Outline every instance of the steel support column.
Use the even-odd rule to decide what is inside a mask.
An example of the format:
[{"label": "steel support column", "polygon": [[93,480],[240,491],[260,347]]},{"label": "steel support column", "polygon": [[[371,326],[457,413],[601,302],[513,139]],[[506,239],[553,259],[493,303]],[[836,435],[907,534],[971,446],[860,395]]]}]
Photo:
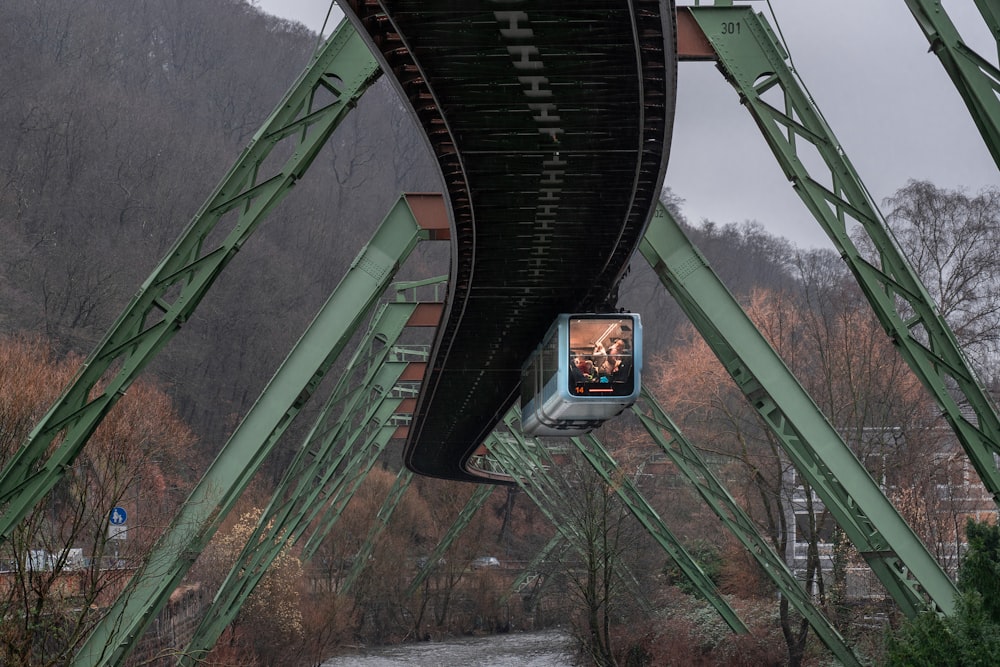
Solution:
[{"label": "steel support column", "polygon": [[[310,523],[308,519],[331,493],[331,478],[337,474],[341,480],[356,473],[352,465],[340,466],[360,437],[360,432],[347,433],[353,420],[380,430],[401,401],[387,398],[408,363],[391,360],[393,345],[412,316],[417,303],[384,303],[358,349],[276,489],[268,506],[192,636],[187,648],[178,659],[178,665],[195,665],[210,650],[226,627],[234,621],[240,609],[275,559],[287,545],[296,543]],[[351,385],[352,380],[359,371],[362,375],[358,388]],[[351,464],[362,466],[363,458],[358,456]],[[333,413],[336,407],[342,408],[335,420]],[[336,444],[342,445],[339,452],[332,451]]]},{"label": "steel support column", "polygon": [[[541,446],[536,440],[529,442],[515,433],[505,433],[494,430],[487,439],[486,443],[492,452],[541,511],[556,528],[558,534],[567,540],[568,544],[586,558],[587,550],[580,535],[571,529],[553,513],[553,508],[561,506],[565,507],[568,501],[563,491],[548,475],[536,455]],[[636,600],[646,611],[650,611],[650,604],[634,575],[624,563],[616,562],[613,567],[614,573],[629,590]]]},{"label": "steel support column", "polygon": [[407,590],[406,595],[412,596],[429,575],[454,541],[468,525],[476,513],[480,510],[497,486],[488,484],[481,484],[476,487],[457,517],[445,535],[438,543],[428,557],[427,561],[414,578]]},{"label": "steel support column", "polygon": [[260,398],[230,438],[141,567],[105,617],[97,625],[76,656],[75,665],[117,665],[123,662],[139,637],[163,606],[278,440],[301,409],[369,311],[387,287],[400,263],[405,259],[424,234],[405,199],[401,197],[264,390]]},{"label": "steel support column", "polygon": [[[658,515],[628,478],[620,474],[612,479],[611,470],[604,466],[596,465],[600,461],[591,457],[581,448],[588,461],[603,479],[617,494],[625,506],[660,546],[674,561],[707,602],[712,605],[734,632],[745,633],[749,630],[732,608],[723,598],[711,580],[666,526]],[[520,456],[534,465],[530,468],[538,472],[537,477],[545,478],[544,469],[553,463],[550,458],[547,465],[543,459],[549,457],[545,448],[536,438],[532,447],[514,424],[516,409],[507,414],[505,420],[511,430],[511,439],[519,445]],[[513,443],[506,443],[500,438],[499,443],[510,448]],[[574,444],[580,449],[579,439],[573,438]],[[493,451],[497,451],[488,440],[487,445]],[[556,523],[559,517],[552,517]]]},{"label": "steel support column", "polygon": [[640,247],[641,252],[774,435],[798,471],[806,479],[907,616],[934,608],[949,614],[954,610],[955,586],[877,486],[874,481],[708,265],[701,253],[691,244],[665,207],[659,205]]},{"label": "steel support column", "polygon": [[[966,104],[995,162],[1000,168],[1000,69],[968,46],[964,41],[939,0],[904,0],[930,44],[930,49],[938,57]],[[977,5],[993,36],[1000,44],[1000,9],[994,0],[976,0]]]},{"label": "steel support column", "polygon": [[[336,128],[379,73],[378,65],[361,38],[345,23],[325,43],[170,250],[90,356],[82,369],[0,474],[0,507],[6,506],[0,520],[1,541],[61,479],[105,415],[134,380],[191,315],[212,284],[247,239],[300,178]],[[290,149],[291,155],[274,173],[261,174],[262,166],[275,148]],[[218,246],[204,247],[209,236],[225,238]]]},{"label": "steel support column", "polygon": [[365,567],[374,549],[374,543],[387,527],[395,510],[401,501],[413,478],[413,473],[404,467],[400,469],[394,482],[390,489],[371,526],[365,540],[343,582],[341,592],[347,592],[352,588],[354,583]]},{"label": "steel support column", "polygon": [[[882,325],[911,368],[938,403],[986,487],[1000,503],[1000,475],[994,458],[1000,454],[1000,422],[994,405],[968,363],[953,334],[910,265],[897,248],[889,230],[834,135],[788,65],[787,55],[762,17],[747,7],[686,7],[697,28],[684,21],[689,28],[701,31],[716,53],[720,70],[740,95],[789,180],[848,265]],[[848,225],[852,223],[867,234],[878,255],[877,265],[866,259],[853,241]],[[825,183],[809,173],[799,156],[818,157],[830,171]],[[964,405],[955,400],[956,388],[963,398]]]},{"label": "steel support column", "polygon": [[842,665],[858,665],[862,664],[839,632],[816,606],[782,559],[761,535],[754,523],[711,471],[696,449],[684,436],[652,396],[643,388],[640,400],[632,409],[655,441],[728,529],[743,545],[790,603],[810,624],[814,631]]}]

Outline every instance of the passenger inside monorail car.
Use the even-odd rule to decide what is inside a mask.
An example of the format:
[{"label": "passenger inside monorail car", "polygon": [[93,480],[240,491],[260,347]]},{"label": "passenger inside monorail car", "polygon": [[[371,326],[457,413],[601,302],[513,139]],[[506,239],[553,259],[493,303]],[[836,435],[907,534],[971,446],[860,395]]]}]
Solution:
[{"label": "passenger inside monorail car", "polygon": [[531,435],[576,435],[589,432],[633,404],[639,393],[641,360],[641,323],[638,315],[631,313],[564,315],[559,316],[542,341],[522,368],[521,390],[522,432]]}]

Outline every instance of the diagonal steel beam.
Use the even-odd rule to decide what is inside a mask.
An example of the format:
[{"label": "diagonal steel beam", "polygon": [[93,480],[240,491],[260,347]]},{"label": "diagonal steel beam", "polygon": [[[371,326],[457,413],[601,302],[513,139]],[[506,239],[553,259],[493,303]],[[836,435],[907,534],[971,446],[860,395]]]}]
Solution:
[{"label": "diagonal steel beam", "polygon": [[[904,0],[930,45],[930,49],[938,58],[966,104],[975,123],[996,163],[1000,168],[1000,69],[975,51],[964,41],[939,0]],[[1000,47],[1000,8],[994,0],[975,0],[978,7],[992,34]]]},{"label": "diagonal steel beam", "polygon": [[[179,238],[91,355],[69,387],[45,415],[0,474],[0,541],[4,538],[59,481],[111,407],[190,316],[212,284],[269,212],[282,200],[362,94],[380,73],[376,62],[354,30],[345,25],[328,39]],[[261,167],[277,147],[289,148],[291,155],[274,173],[261,174]],[[225,240],[217,246],[205,247],[206,238],[222,234]]]},{"label": "diagonal steel beam", "polygon": [[752,521],[710,469],[696,449],[684,436],[651,394],[643,388],[640,400],[631,408],[655,441],[728,529],[742,544],[798,612],[808,621],[815,632],[841,664],[860,666],[861,662],[839,632],[816,606],[785,563],[762,536]]},{"label": "diagonal steel beam", "polygon": [[260,466],[344,348],[366,314],[384,292],[397,269],[424,234],[403,197],[390,212],[254,405],[217,457],[121,595],[85,641],[74,661],[79,665],[119,665],[125,660],[140,635],[156,616]]},{"label": "diagonal steel beam", "polygon": [[[390,361],[392,347],[416,309],[417,303],[388,303],[382,305],[366,335],[275,491],[271,501],[195,630],[186,649],[178,659],[178,665],[194,665],[203,659],[225,629],[234,621],[242,606],[282,550],[297,541],[307,527],[310,510],[321,502],[323,493],[335,473],[341,479],[356,474],[352,465],[340,465],[357,442],[360,431],[348,434],[341,427],[360,411],[362,424],[375,424],[378,429],[398,407],[400,400],[386,400],[407,364]],[[356,372],[364,369],[360,389],[347,387]],[[335,408],[343,404],[334,428],[325,428]],[[342,445],[339,453],[331,451],[338,440]],[[360,467],[364,462],[360,456],[351,462]],[[373,450],[381,451],[383,446],[374,446]]]},{"label": "diagonal steel beam", "polygon": [[[797,193],[830,238],[858,282],[879,321],[918,378],[935,399],[987,489],[1000,504],[1000,473],[996,462],[1000,452],[1000,422],[995,405],[971,367],[950,328],[905,257],[899,251],[881,215],[824,119],[789,66],[787,52],[777,41],[768,23],[748,7],[686,7],[678,16],[685,12],[697,25],[684,21],[713,47],[722,73],[739,94]],[[851,231],[864,232],[879,256],[868,260],[852,240]],[[827,175],[811,172],[805,165],[818,159],[830,171]]]},{"label": "diagonal steel beam", "polygon": [[[630,480],[619,472],[616,465],[609,468],[582,448],[578,438],[570,438],[600,476],[616,493],[632,514],[667,554],[671,556],[698,591],[716,610],[735,633],[748,633],[747,627],[721,595],[711,580],[676,538]],[[534,446],[529,445],[528,439],[522,435],[515,424],[518,411],[516,407],[504,418],[511,432],[510,444],[505,445],[510,449],[515,442],[519,447],[515,452],[515,457],[519,457],[522,467],[527,461],[535,473],[531,479],[547,479],[545,469],[556,466],[548,451],[537,439],[533,439]],[[497,439],[502,451],[504,439]],[[558,522],[558,517],[553,517],[554,522]],[[557,486],[552,485],[558,494]]]},{"label": "diagonal steel beam", "polygon": [[497,486],[489,484],[479,484],[475,489],[448,531],[435,547],[431,554],[427,557],[427,561],[417,574],[406,591],[407,596],[412,596],[429,575],[454,541],[468,525],[476,513],[480,510]]},{"label": "diagonal steel beam", "polygon": [[932,608],[952,614],[957,589],[872,479],[870,475],[740,307],[664,206],[660,205],[639,249],[775,437],[798,471],[806,479],[904,612],[910,616]]}]

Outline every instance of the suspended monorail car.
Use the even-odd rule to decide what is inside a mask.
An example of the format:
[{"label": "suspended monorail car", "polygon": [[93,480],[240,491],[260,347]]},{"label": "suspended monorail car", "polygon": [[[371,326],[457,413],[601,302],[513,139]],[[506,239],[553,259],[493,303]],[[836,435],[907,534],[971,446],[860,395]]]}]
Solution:
[{"label": "suspended monorail car", "polygon": [[523,367],[521,371],[521,425],[526,435],[569,436],[585,434],[617,415],[632,405],[638,397],[641,386],[642,338],[640,315],[633,313],[613,313],[609,314],[560,314]]}]

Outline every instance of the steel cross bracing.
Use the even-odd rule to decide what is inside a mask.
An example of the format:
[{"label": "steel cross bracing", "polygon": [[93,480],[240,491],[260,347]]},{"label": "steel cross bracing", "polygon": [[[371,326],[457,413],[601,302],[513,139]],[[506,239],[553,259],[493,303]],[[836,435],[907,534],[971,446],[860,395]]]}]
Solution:
[{"label": "steel cross bracing", "polygon": [[[333,486],[328,488],[329,497],[322,506],[316,506],[313,515],[317,526],[306,541],[302,548],[300,558],[304,561],[312,560],[322,543],[333,529],[354,495],[375,464],[390,440],[395,434],[396,426],[389,421],[392,411],[383,407],[378,410],[375,418],[383,419],[381,428],[369,431],[360,449],[356,451],[345,467],[347,474],[339,476],[334,480]],[[392,399],[393,403],[400,399]]]},{"label": "steel cross bracing", "polygon": [[[341,30],[327,40],[227,174],[91,355],[76,378],[31,433],[27,441],[0,473],[0,540],[4,539],[64,475],[102,419],[148,363],[188,319],[214,281],[261,222],[309,167],[317,153],[379,72],[376,61],[354,30]],[[280,147],[292,154],[284,163],[273,166],[266,163],[273,150]],[[224,241],[216,246],[204,246],[208,236],[224,236]],[[57,442],[54,450],[46,458],[46,452]]]},{"label": "steel cross bracing", "polygon": [[[193,667],[201,663],[226,628],[235,621],[240,609],[282,549],[301,538],[302,530],[288,536],[279,531],[268,530],[276,536],[265,538],[259,542],[249,540],[194,632],[185,651],[178,657],[177,664]],[[328,522],[331,528],[394,435],[395,427],[383,425],[374,429],[364,441],[358,453],[332,482],[335,506],[339,509]],[[388,418],[398,407],[399,399],[389,399],[381,404],[375,416]],[[303,562],[311,559],[301,556]],[[346,447],[355,444],[352,440]]]},{"label": "steel cross bracing", "polygon": [[479,510],[497,487],[495,485],[483,484],[477,485],[452,525],[427,558],[424,566],[420,568],[407,590],[406,595],[411,597],[434,569],[454,541],[468,525],[473,517]]},{"label": "steel cross bracing", "polygon": [[[363,339],[274,493],[272,499],[192,636],[187,648],[178,660],[178,664],[193,665],[207,653],[227,626],[234,621],[242,605],[284,547],[297,542],[320,510],[343,486],[343,480],[355,475],[357,469],[369,469],[395,429],[385,427],[400,403],[400,398],[388,399],[408,363],[398,360],[394,345],[418,306],[416,302],[392,302],[381,305]],[[347,466],[340,467],[365,431],[374,429],[383,437],[369,439]],[[333,451],[336,444],[341,444],[339,452]],[[403,292],[397,284],[396,294]]]},{"label": "steel cross bracing", "polygon": [[[823,613],[815,607],[811,598],[782,559],[761,535],[750,518],[711,471],[696,449],[684,436],[652,396],[643,388],[640,399],[632,409],[654,440],[682,474],[695,488],[706,503],[754,558],[796,610],[805,618],[821,640],[843,665],[858,665],[862,664],[844,639]],[[595,446],[596,455],[609,457]]]},{"label": "steel cross bracing", "polygon": [[717,277],[699,251],[690,242],[665,207],[660,204],[639,250],[777,439],[799,473],[809,482],[828,510],[905,613],[910,616],[933,608],[951,614],[957,589],[875,483],[865,469]]},{"label": "steel cross bracing", "polygon": [[[305,171],[336,125],[378,73],[366,48],[347,30],[331,37],[228,174],[89,359],[84,369],[36,428],[25,445],[0,474],[0,504],[7,504],[0,522],[0,535],[6,535],[56,482],[121,393],[186,320],[232,256]],[[876,238],[881,227],[877,215],[869,217],[867,197],[855,191],[853,170],[842,160],[822,119],[808,111],[808,101],[794,86],[785,90],[788,113],[775,112],[758,99],[769,87],[786,85],[787,69],[782,67],[756,90],[733,73],[732,55],[720,57],[732,82],[754,92],[746,97],[791,179],[831,236],[850,243],[843,225],[848,217],[864,224]],[[939,374],[961,386],[978,414],[978,425],[948,413],[981,474],[996,448],[996,418],[990,402],[978,402],[969,387],[978,388],[947,328],[923,316],[928,301],[921,286],[911,290],[912,277],[900,276],[891,240],[879,245],[884,265],[882,271],[866,263],[851,245],[845,254],[875,305],[889,308],[887,329],[912,347],[907,354],[923,359],[923,380],[934,388],[946,386]],[[100,625],[79,656],[78,664],[120,663],[129,649],[125,636],[135,638],[162,600],[151,599],[127,629],[109,633],[109,622]],[[832,150],[833,187],[824,189],[801,172],[794,152],[795,140],[812,141],[823,156]],[[725,7],[688,8],[716,47],[740,35],[720,36],[718,26],[726,17],[707,18]],[[227,504],[260,460],[254,455],[219,475],[235,479],[224,494]],[[265,163],[273,148],[295,141],[291,157],[273,172],[266,172]],[[287,405],[269,433],[276,437],[301,407],[289,390]],[[206,250],[202,245],[222,220],[232,221],[223,244]],[[770,35],[754,26],[759,20],[746,10],[730,8],[736,21],[756,34]],[[177,547],[170,562],[193,560],[198,540]],[[909,320],[893,309],[892,298],[906,300],[919,316]],[[226,449],[253,448],[252,438],[237,431]],[[320,378],[322,374],[298,373],[306,398]],[[153,554],[156,563],[175,573],[187,567],[162,561],[162,549]],[[382,266],[383,256],[365,258],[361,271]],[[61,436],[62,442],[45,462],[45,449]],[[274,445],[274,436],[256,444],[259,453]],[[912,336],[912,331],[923,332],[927,346]],[[157,577],[166,589],[169,574]],[[93,392],[100,382],[108,387],[104,392]],[[996,493],[987,472],[983,481]],[[947,391],[935,392],[947,404]],[[152,588],[139,586],[142,594],[151,594]],[[269,400],[279,394],[269,386]],[[113,611],[125,609],[120,599]],[[985,3],[979,3],[989,21]]]},{"label": "steel cross bracing", "polygon": [[568,546],[563,536],[557,531],[540,551],[539,550],[518,576],[514,579],[508,592],[500,598],[500,604],[506,604],[511,596],[522,591],[528,586],[533,586],[533,593],[540,593],[546,586],[546,581],[552,579],[546,576],[539,585],[536,578],[534,584],[528,580],[534,577],[538,578],[545,567],[545,563],[559,548],[561,553]]},{"label": "steel cross bracing", "polygon": [[[552,508],[561,506],[566,508],[571,501],[567,499],[564,492],[544,470],[535,456],[541,446],[534,438],[529,442],[514,431],[506,432],[494,430],[487,439],[487,445],[508,470],[512,478],[556,528],[557,533],[565,539],[570,547],[576,550],[583,559],[587,559],[587,549],[580,534],[569,527],[554,514]],[[651,611],[651,606],[638,581],[625,563],[620,560],[612,564],[612,572],[629,590],[635,599],[647,613]],[[728,608],[728,604],[720,597],[715,600],[719,608]],[[737,624],[741,623],[733,610],[729,610],[728,615]]]},{"label": "steel cross bracing", "polygon": [[[930,44],[930,48],[938,57],[966,104],[996,163],[1000,167],[1000,69],[968,46],[948,16],[939,0],[904,0]],[[1000,5],[994,0],[974,0],[992,35],[1000,42]]]},{"label": "steel cross bracing", "polygon": [[[1000,454],[1000,419],[993,404],[966,359],[951,330],[911,267],[897,248],[886,225],[836,139],[788,65],[786,53],[762,17],[747,7],[688,7],[678,11],[678,25],[697,31],[713,50],[723,74],[740,95],[797,193],[823,228],[851,270],[879,320],[921,382],[932,393],[987,489],[1000,503],[1000,478],[995,457]],[[807,149],[812,149],[831,172],[825,184],[809,173],[799,156]],[[850,236],[849,223],[866,233],[878,254],[877,260],[865,258]],[[964,404],[955,398],[956,389]]]},{"label": "steel cross bracing", "polygon": [[404,196],[395,205],[269,383],[255,405],[234,432],[185,503],[105,617],[96,626],[76,656],[75,665],[122,664],[138,638],[164,605],[277,441],[300,410],[387,287],[397,269],[421,238],[428,238]]},{"label": "steel cross bracing", "polygon": [[365,567],[374,550],[375,543],[379,536],[385,531],[394,512],[413,478],[413,472],[401,467],[395,480],[380,508],[375,519],[370,527],[364,543],[355,557],[354,561],[343,582],[340,590],[341,594],[348,592]]},{"label": "steel cross bracing", "polygon": [[[657,543],[674,561],[706,601],[710,603],[734,632],[747,633],[748,629],[729,604],[724,599],[711,580],[666,526],[658,515],[626,476],[622,476],[611,479],[606,469],[594,466],[597,471],[613,488],[627,508]],[[515,473],[526,477],[521,487],[530,492],[526,485],[541,490],[540,482],[544,482],[550,489],[553,495],[561,496],[561,488],[553,482],[547,470],[548,466],[557,467],[550,458],[551,454],[540,440],[523,436],[519,429],[519,412],[515,406],[505,417],[509,430],[508,436],[494,431],[486,445],[508,470],[513,463],[512,456],[520,467]],[[567,499],[556,505],[539,504],[544,512],[546,507],[572,506]],[[551,515],[550,519],[566,535],[564,524]]]},{"label": "steel cross bracing", "polygon": [[[257,526],[267,534],[257,542],[251,537],[196,628],[185,651],[178,657],[177,665],[192,666],[200,664],[226,628],[235,621],[240,609],[271,565],[285,547],[296,543],[302,536],[302,528],[287,534],[267,524]],[[343,509],[393,437],[395,426],[381,425],[372,430],[355,456],[330,483],[336,506]],[[387,419],[399,406],[399,399],[388,399],[381,403],[374,416]],[[345,444],[346,449],[357,443],[352,440]],[[334,524],[340,516],[339,511],[332,520]],[[348,482],[352,482],[349,490],[345,493]],[[310,560],[302,556],[302,562]]]}]

